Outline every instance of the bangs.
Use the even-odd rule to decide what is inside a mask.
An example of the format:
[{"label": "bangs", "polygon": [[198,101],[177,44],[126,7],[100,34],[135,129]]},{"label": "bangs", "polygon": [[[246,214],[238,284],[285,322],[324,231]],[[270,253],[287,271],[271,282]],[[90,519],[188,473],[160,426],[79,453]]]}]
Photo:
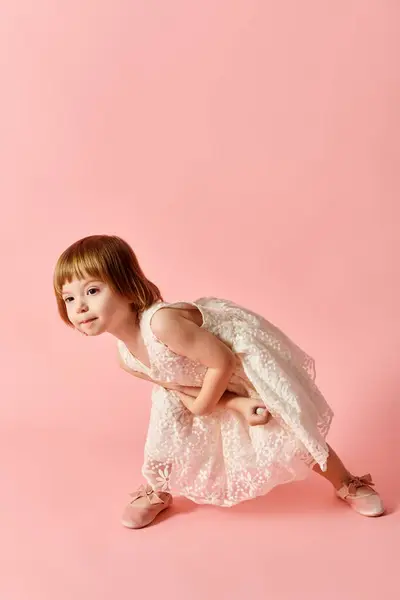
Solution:
[{"label": "bangs", "polygon": [[69,283],[75,279],[95,278],[105,282],[107,278],[105,275],[107,270],[103,260],[101,254],[93,249],[81,248],[77,247],[66,251],[60,258],[56,266],[54,277],[54,287],[56,295],[61,296],[63,287],[66,283]]}]

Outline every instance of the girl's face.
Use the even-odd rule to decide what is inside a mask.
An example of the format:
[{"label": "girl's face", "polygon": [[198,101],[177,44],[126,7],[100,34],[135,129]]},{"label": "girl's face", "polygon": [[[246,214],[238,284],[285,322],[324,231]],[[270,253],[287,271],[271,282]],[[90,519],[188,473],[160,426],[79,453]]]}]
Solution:
[{"label": "girl's face", "polygon": [[102,281],[89,278],[80,280],[77,279],[65,284],[63,287],[62,293],[69,319],[76,329],[85,334],[91,336],[96,336],[105,332],[114,333],[122,326],[133,319],[134,315],[128,301],[112,292],[109,286]]}]

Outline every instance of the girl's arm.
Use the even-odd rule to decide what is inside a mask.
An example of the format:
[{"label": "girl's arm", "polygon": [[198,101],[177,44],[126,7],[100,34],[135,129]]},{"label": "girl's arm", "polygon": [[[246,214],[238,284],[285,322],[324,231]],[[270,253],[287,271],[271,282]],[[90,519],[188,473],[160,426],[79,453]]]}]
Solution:
[{"label": "girl's arm", "polygon": [[[270,415],[267,410],[261,414],[256,414],[257,408],[265,409],[264,403],[260,403],[253,399],[246,397],[240,396],[232,392],[225,391],[218,403],[218,407],[222,409],[228,409],[233,410],[242,415],[247,421],[249,425],[253,426],[266,424],[269,421]],[[202,388],[198,387],[189,387],[163,382],[158,382],[153,380],[146,375],[133,370],[126,366],[118,353],[119,364],[121,368],[133,376],[143,379],[162,386],[177,392],[183,404],[189,411],[193,413],[193,408],[195,400],[199,395]]]},{"label": "girl's arm", "polygon": [[197,397],[201,388],[199,387],[193,387],[181,386],[181,385],[168,382],[159,382],[152,379],[148,376],[144,374],[129,368],[123,360],[118,351],[117,356],[120,368],[132,375],[138,378],[143,379],[150,382],[161,386],[171,390],[177,391],[181,391],[188,395],[193,397]]},{"label": "girl's arm", "polygon": [[[179,390],[175,390],[186,408],[193,413],[193,407],[196,400],[199,395],[201,388],[189,388],[189,389],[185,387]],[[225,391],[218,403],[219,408],[236,410],[236,402],[240,396],[232,392]]]},{"label": "girl's arm", "polygon": [[[217,408],[222,410],[229,409],[234,411],[242,415],[250,426],[255,426],[264,425],[268,423],[271,417],[271,415],[266,409],[263,403],[253,398],[243,396],[239,396],[231,392],[226,391],[222,396],[218,403]],[[178,394],[182,402],[189,411],[193,412],[193,408],[195,400],[193,397],[178,391]],[[257,413],[257,409],[261,409],[261,413]]]},{"label": "girl's arm", "polygon": [[221,399],[231,378],[236,363],[235,356],[229,348],[214,335],[184,317],[174,309],[166,308],[161,308],[154,314],[151,324],[152,329],[157,338],[174,352],[205,365],[207,369],[201,390],[189,409],[194,415],[203,415],[211,413]]}]

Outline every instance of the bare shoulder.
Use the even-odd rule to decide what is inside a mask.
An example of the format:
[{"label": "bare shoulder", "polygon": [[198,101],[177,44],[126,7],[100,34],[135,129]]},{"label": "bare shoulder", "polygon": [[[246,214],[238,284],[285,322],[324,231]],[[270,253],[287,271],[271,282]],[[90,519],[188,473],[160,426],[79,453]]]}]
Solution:
[{"label": "bare shoulder", "polygon": [[200,362],[208,368],[225,368],[235,363],[235,357],[229,347],[220,340],[212,333],[202,326],[202,314],[196,306],[188,305],[188,307],[180,304],[179,307],[163,307],[156,311],[152,317],[151,328],[155,336],[175,353],[185,356],[194,361]]},{"label": "bare shoulder", "polygon": [[183,304],[178,307],[163,307],[156,311],[151,320],[151,328],[156,335],[164,332],[173,328],[183,328],[195,325],[201,327],[203,319],[199,309],[192,305],[188,304]]}]

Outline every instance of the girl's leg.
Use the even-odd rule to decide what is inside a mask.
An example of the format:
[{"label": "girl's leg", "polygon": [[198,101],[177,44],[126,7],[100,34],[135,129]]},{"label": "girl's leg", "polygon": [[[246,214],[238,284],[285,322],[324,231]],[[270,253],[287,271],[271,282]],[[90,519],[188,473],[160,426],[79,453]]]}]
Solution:
[{"label": "girl's leg", "polygon": [[327,471],[323,472],[317,464],[313,468],[314,471],[329,481],[333,486],[336,490],[340,489],[343,485],[347,483],[351,477],[350,472],[346,468],[338,456],[329,445],[329,454],[327,462]]},{"label": "girl's leg", "polygon": [[325,478],[332,484],[340,498],[345,501],[357,512],[362,515],[370,517],[375,517],[384,514],[385,510],[382,501],[377,493],[373,488],[373,484],[370,475],[366,475],[360,478],[354,476],[349,472],[333,449],[329,445],[329,454],[327,462],[327,470],[323,473],[318,465],[313,466],[313,470]]}]

